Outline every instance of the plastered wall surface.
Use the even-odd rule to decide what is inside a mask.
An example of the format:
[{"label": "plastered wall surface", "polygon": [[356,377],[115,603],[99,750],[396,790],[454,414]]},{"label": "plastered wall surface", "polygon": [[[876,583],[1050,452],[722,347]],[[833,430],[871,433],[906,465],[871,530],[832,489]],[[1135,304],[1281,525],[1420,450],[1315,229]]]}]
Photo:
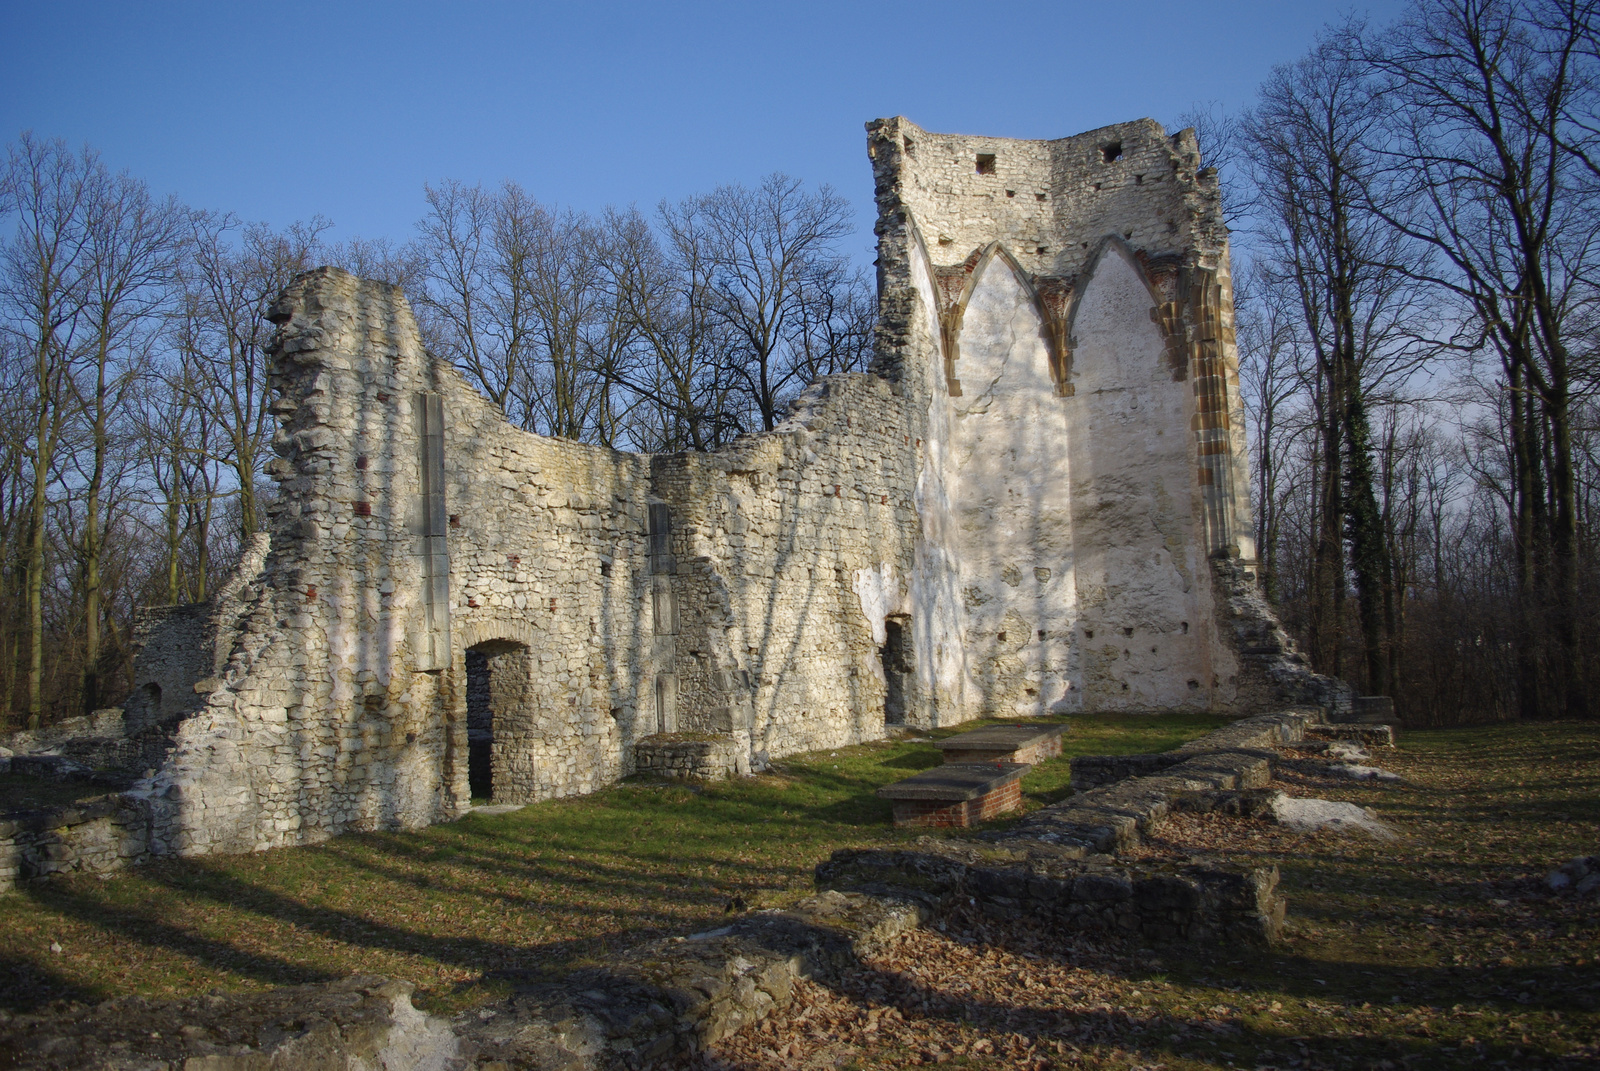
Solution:
[{"label": "plastered wall surface", "polygon": [[[882,737],[890,716],[914,727],[1064,710],[1173,708],[1230,711],[1311,686],[1253,585],[1227,263],[1214,181],[1199,166],[1192,139],[1144,120],[1049,143],[934,135],[896,118],[867,127],[878,207],[880,315],[872,370],[813,383],[779,427],[710,454],[636,455],[523,433],[424,347],[401,292],[330,268],[301,275],[271,309],[277,498],[265,557],[231,592],[203,680],[185,682],[167,659],[161,694],[194,693],[198,709],[177,724],[173,752],[137,794],[150,803],[152,853],[248,850],[317,840],[345,830],[410,827],[450,819],[470,805],[468,729],[491,736],[490,797],[522,803],[593,790],[700,742],[725,770],[757,769],[777,756]],[[172,637],[149,637],[151,671]]]},{"label": "plastered wall surface", "polygon": [[919,488],[924,536],[916,575],[924,685],[941,718],[1086,709],[1227,709],[1238,699],[1238,663],[1217,628],[1211,557],[1252,555],[1226,265],[1227,250],[1213,175],[1201,170],[1191,133],[1169,136],[1145,120],[1048,143],[932,134],[896,118],[868,126],[877,182],[884,322],[876,368],[929,398]]},{"label": "plastered wall surface", "polygon": [[966,305],[960,340],[960,394],[948,398],[950,431],[945,482],[952,490],[963,645],[969,674],[966,689],[976,713],[991,716],[1037,715],[1079,706],[1074,634],[1077,615],[1070,444],[1067,408],[1053,390],[1045,328],[1025,283],[1007,256],[997,253],[980,266]]},{"label": "plastered wall surface", "polygon": [[1149,314],[1151,296],[1135,265],[1117,244],[1106,247],[1079,299],[1073,323],[1074,396],[1063,400],[1073,429],[1070,472],[1072,496],[1077,504],[1075,538],[1084,702],[1097,709],[1208,709],[1222,684],[1211,668],[1214,611],[1207,548],[1194,521],[1204,507],[1196,480],[1192,426],[1195,416],[1194,391],[1164,360],[1165,342]]}]

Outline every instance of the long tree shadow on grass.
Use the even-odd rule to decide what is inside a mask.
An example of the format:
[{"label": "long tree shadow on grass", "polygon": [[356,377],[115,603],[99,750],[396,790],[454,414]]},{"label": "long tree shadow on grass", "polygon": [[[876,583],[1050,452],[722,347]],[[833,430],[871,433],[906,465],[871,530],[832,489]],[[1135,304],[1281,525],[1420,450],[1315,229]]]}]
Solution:
[{"label": "long tree shadow on grass", "polygon": [[[1404,1067],[1467,1066],[1526,1058],[1560,1059],[1550,1047],[1524,1038],[1477,1040],[1459,1026],[1458,1037],[1381,1036],[1343,1031],[1307,1035],[1302,1024],[1262,1027],[1203,1014],[1180,1016],[1151,1007],[1116,1008],[1095,995],[1079,1007],[1045,1007],[980,999],[959,991],[965,979],[953,979],[956,987],[931,984],[916,975],[867,967],[826,986],[864,1011],[870,1006],[893,1007],[909,1022],[934,1021],[999,1039],[1020,1037],[1049,1054],[1057,1043],[1146,1062],[1184,1058],[1262,1066],[1306,1066],[1306,1053],[1335,1054],[1342,1060],[1403,1061]],[[1042,938],[1038,926],[998,923],[960,912],[948,919],[949,938],[965,944],[1006,949],[1057,967],[1086,969],[1112,979],[1144,986],[1170,979],[1169,968],[1145,950],[1108,935]],[[1262,951],[1254,956],[1252,974],[1265,979],[1259,983],[1234,979],[1225,998],[1232,1003],[1289,995],[1365,1008],[1380,994],[1343,979],[1328,987],[1316,984],[1313,974],[1329,974],[1327,964],[1292,955]],[[1475,1000],[1498,1014],[1528,1013],[1529,1004],[1496,999],[1487,992],[1511,979],[1491,970],[1473,986],[1463,987],[1445,971],[1424,968],[1392,971],[1382,992],[1392,992],[1405,1003],[1393,1009],[1398,1016],[1422,996],[1431,996],[1448,981],[1457,999]],[[734,1071],[742,1064],[711,1054],[692,1065],[702,1071]],[[1239,967],[1244,959],[1194,960],[1200,971]],[[1570,1001],[1537,1004],[1537,1010],[1569,1012],[1583,1007]],[[1224,982],[1207,978],[1195,984],[1204,989]]]},{"label": "long tree shadow on grass", "polygon": [[[604,863],[592,849],[581,858],[515,867],[515,854],[458,852],[448,858],[450,867],[468,869],[479,875],[480,883],[510,876],[531,886],[563,890],[576,896],[592,893],[677,906],[698,905],[707,911],[723,909],[732,890],[747,893],[783,888],[793,873],[791,868],[734,862],[725,857],[681,851],[649,861],[621,850],[613,854],[618,862]],[[436,872],[418,872],[387,863],[372,851],[349,851],[338,854],[346,865],[384,880],[408,885],[420,892],[436,891],[473,896],[500,906],[534,911],[551,910],[552,903],[531,892],[514,893],[488,883],[467,887]],[[670,921],[670,916],[642,910],[636,916]],[[641,867],[642,860],[664,865],[655,872]],[[722,871],[714,881],[704,877],[713,867]],[[570,897],[562,901],[568,910],[574,901]]]},{"label": "long tree shadow on grass", "polygon": [[[530,961],[562,960],[603,948],[620,948],[632,942],[644,927],[615,927],[581,937],[538,940],[524,946],[455,932],[428,933],[378,920],[359,912],[311,904],[252,883],[243,882],[219,870],[193,866],[188,880],[170,882],[172,890],[188,897],[208,899],[220,905],[289,924],[338,943],[481,971],[518,967]],[[631,918],[659,922],[643,911],[596,910],[569,904],[562,909],[576,917]],[[534,903],[528,907],[548,909],[549,905]]]},{"label": "long tree shadow on grass", "polygon": [[25,1012],[40,1009],[56,1001],[91,1002],[102,999],[107,995],[76,983],[48,967],[39,959],[0,955],[0,1007],[15,1012]]},{"label": "long tree shadow on grass", "polygon": [[[261,982],[277,985],[294,985],[328,980],[336,975],[282,957],[263,955],[163,922],[156,915],[162,905],[159,899],[149,903],[149,910],[127,908],[93,896],[86,895],[60,882],[31,885],[24,894],[46,909],[77,920],[136,943],[173,952],[213,968]],[[152,877],[161,885],[160,867],[150,867],[141,877]]]}]

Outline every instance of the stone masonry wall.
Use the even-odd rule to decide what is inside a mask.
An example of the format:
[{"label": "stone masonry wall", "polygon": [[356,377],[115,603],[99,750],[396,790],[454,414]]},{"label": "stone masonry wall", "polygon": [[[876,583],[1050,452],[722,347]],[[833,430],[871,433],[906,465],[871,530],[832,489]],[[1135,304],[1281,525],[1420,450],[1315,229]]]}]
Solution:
[{"label": "stone masonry wall", "polygon": [[[150,802],[152,852],[236,851],[313,841],[343,830],[411,827],[457,816],[469,802],[468,711],[491,735],[492,798],[516,803],[590,791],[633,772],[638,742],[665,733],[724,737],[743,770],[788,753],[873,739],[884,734],[890,660],[903,723],[924,728],[978,717],[1083,709],[1240,709],[1284,688],[1305,692],[1306,674],[1250,638],[1273,623],[1240,586],[1252,559],[1226,248],[1213,175],[1199,170],[1193,139],[1143,120],[1048,143],[932,135],[897,117],[868,125],[878,202],[880,324],[870,373],[826,377],[805,391],[781,426],[708,455],[634,455],[520,432],[446,363],[426,353],[402,293],[331,268],[299,276],[271,309],[277,498],[260,572],[230,591],[198,710],[177,725],[174,753],[138,792]],[[466,652],[489,671],[469,696]],[[183,681],[161,683],[162,710]]]},{"label": "stone masonry wall", "polygon": [[226,666],[242,612],[255,593],[250,586],[261,571],[270,544],[266,533],[258,533],[244,549],[240,559],[211,598],[196,604],[148,607],[140,613],[135,627],[135,645],[139,648],[129,695],[124,704],[126,733],[131,736],[174,722],[204,705],[206,682]]},{"label": "stone masonry wall", "polygon": [[1191,131],[1170,136],[1146,119],[1047,143],[933,134],[897,117],[868,124],[879,209],[881,320],[876,370],[927,405],[917,493],[922,527],[912,601],[918,607],[917,665],[926,699],[942,719],[1083,709],[1231,709],[1239,697],[1237,651],[1219,625],[1210,564],[1215,556],[1252,558],[1225,238],[1214,173],[1202,170]]},{"label": "stone masonry wall", "polygon": [[657,493],[672,507],[678,625],[677,658],[679,731],[750,731],[756,765],[779,755],[882,737],[886,683],[879,650],[886,642],[885,617],[903,609],[916,520],[911,493],[913,448],[903,409],[884,381],[871,375],[828,376],[800,399],[791,418],[771,434],[750,437],[717,454],[659,457],[654,467]]}]

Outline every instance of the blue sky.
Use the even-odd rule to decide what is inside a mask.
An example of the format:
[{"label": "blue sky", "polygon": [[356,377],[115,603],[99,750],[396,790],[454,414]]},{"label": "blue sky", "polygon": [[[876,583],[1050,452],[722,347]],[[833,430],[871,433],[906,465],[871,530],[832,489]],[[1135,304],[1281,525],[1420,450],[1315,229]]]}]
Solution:
[{"label": "blue sky", "polygon": [[[410,238],[426,181],[519,181],[541,200],[588,210],[636,202],[643,209],[727,182],[751,183],[776,169],[839,189],[857,208],[858,234],[851,252],[870,261],[872,202],[862,123],[900,113],[929,130],[1033,138],[1058,137],[1145,115],[1169,124],[1197,103],[1242,107],[1270,67],[1302,55],[1319,27],[1352,7],[1313,0],[1208,4],[1146,0],[1139,2],[686,4],[380,3],[107,3],[0,0],[0,135],[8,141],[23,129],[99,149],[108,163],[197,205],[279,225],[321,214],[334,222],[333,236]],[[1400,0],[1370,0],[1356,8],[1383,22],[1401,9]]]}]

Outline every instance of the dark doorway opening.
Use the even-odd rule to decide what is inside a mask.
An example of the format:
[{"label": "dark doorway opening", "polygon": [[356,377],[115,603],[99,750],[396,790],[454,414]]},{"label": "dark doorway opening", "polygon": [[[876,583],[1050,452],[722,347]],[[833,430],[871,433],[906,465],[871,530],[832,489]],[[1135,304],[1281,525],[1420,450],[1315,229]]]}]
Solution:
[{"label": "dark doorway opening", "polygon": [[490,800],[493,795],[492,767],[493,747],[493,713],[491,705],[491,669],[489,656],[485,651],[469,648],[466,652],[468,765],[470,796],[475,800]]},{"label": "dark doorway opening", "polygon": [[886,641],[879,651],[886,682],[884,713],[886,725],[905,725],[907,688],[913,668],[909,617],[895,615],[885,618]]}]

